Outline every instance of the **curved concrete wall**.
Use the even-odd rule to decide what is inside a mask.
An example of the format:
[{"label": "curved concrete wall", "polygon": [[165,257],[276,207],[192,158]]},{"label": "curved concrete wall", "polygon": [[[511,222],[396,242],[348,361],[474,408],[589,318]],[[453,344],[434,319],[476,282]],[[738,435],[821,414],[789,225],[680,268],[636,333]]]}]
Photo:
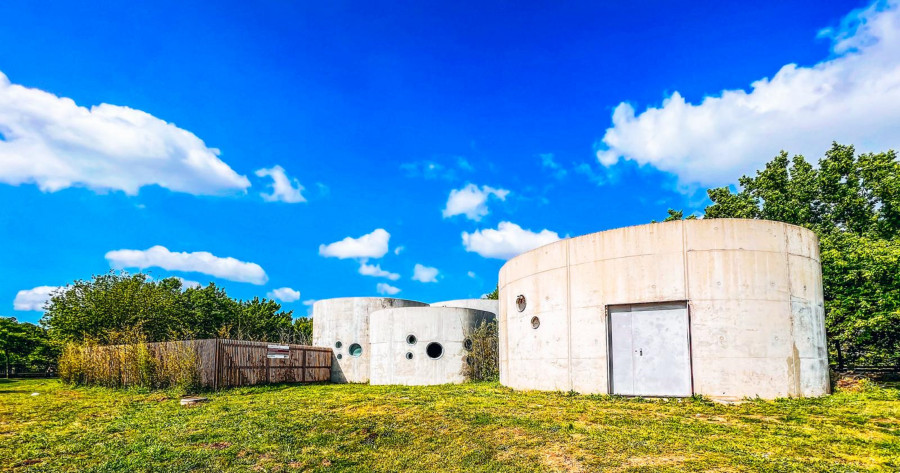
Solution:
[{"label": "curved concrete wall", "polygon": [[[449,307],[412,307],[380,310],[371,314],[370,331],[371,362],[370,367],[370,384],[429,385],[465,382],[464,369],[467,353],[464,344],[468,331],[485,320],[490,321],[494,319],[494,314],[472,309]],[[428,356],[427,348],[430,343],[439,343],[442,348],[441,356],[435,359]],[[417,339],[411,345],[407,338],[411,335]]]},{"label": "curved concrete wall", "polygon": [[499,300],[481,299],[461,299],[457,300],[444,301],[431,303],[430,306],[435,307],[454,307],[474,309],[492,313],[496,316],[499,315]]},{"label": "curved concrete wall", "polygon": [[[677,221],[623,228],[558,241],[512,258],[499,270],[501,383],[517,389],[572,390],[584,393],[610,393],[608,353],[607,308],[613,305],[687,301],[690,332],[690,357],[693,392],[716,398],[811,396],[826,394],[829,388],[822,285],[818,241],[812,231],[779,222],[731,219]],[[525,311],[517,311],[516,298],[525,295]],[[540,326],[532,329],[531,318],[539,316]]]},{"label": "curved concrete wall", "polygon": [[[316,301],[313,306],[313,345],[332,348],[334,352],[332,371],[332,382],[341,383],[349,382],[362,383],[369,381],[369,367],[371,356],[369,344],[370,314],[381,309],[400,307],[424,307],[428,305],[421,302],[400,299],[368,297],[356,297],[352,298],[339,298]],[[354,356],[349,352],[352,344],[359,344],[362,351],[359,356]],[[337,347],[339,341],[341,346]]]}]

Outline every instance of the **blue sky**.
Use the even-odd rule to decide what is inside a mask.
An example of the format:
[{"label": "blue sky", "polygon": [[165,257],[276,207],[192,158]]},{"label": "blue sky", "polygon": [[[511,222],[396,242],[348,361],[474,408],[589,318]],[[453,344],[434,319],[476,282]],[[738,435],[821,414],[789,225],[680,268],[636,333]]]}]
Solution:
[{"label": "blue sky", "polygon": [[494,288],[499,268],[511,254],[560,238],[661,219],[669,208],[699,211],[707,204],[703,188],[734,183],[783,149],[817,158],[835,140],[873,151],[897,148],[900,120],[900,19],[897,2],[754,2],[678,4],[670,2],[574,2],[543,6],[518,3],[348,2],[154,2],[107,3],[8,1],[0,26],[0,315],[38,321],[40,301],[49,288],[117,268],[222,285],[235,297],[276,296],[297,315],[306,315],[308,300],[386,294],[427,301],[480,296]]}]

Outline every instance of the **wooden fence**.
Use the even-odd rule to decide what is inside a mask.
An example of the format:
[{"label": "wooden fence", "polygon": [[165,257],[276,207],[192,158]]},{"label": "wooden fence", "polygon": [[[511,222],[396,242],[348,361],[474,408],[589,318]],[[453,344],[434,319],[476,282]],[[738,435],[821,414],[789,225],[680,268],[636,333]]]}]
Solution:
[{"label": "wooden fence", "polygon": [[[147,343],[145,354],[157,362],[157,368],[163,375],[175,372],[180,367],[169,364],[183,363],[186,353],[192,371],[197,375],[201,386],[214,389],[272,383],[301,383],[329,381],[331,377],[332,352],[330,348],[227,339],[202,339],[193,340]],[[112,345],[89,348],[88,351],[100,356],[93,356],[89,353],[87,357],[89,363],[100,363],[100,377],[113,380],[104,385],[123,386],[138,385],[140,374],[132,362],[141,347],[137,345]]]}]

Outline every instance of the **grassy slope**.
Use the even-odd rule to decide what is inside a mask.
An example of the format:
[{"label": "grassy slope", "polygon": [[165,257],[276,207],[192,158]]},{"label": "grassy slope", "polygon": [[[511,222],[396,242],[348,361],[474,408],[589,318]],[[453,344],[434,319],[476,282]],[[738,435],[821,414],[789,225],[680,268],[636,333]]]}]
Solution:
[{"label": "grassy slope", "polygon": [[384,387],[361,385],[274,386],[238,389],[210,394],[211,403],[187,409],[164,393],[145,394],[96,388],[70,388],[54,380],[0,381],[0,469],[19,471],[171,471],[192,470],[229,471],[333,470],[358,471],[543,471],[554,470],[673,471],[696,470],[743,471],[886,471],[900,469],[900,391],[887,389],[808,400],[755,401],[736,406],[719,405],[700,400],[664,401],[513,391],[494,384],[428,387]]}]

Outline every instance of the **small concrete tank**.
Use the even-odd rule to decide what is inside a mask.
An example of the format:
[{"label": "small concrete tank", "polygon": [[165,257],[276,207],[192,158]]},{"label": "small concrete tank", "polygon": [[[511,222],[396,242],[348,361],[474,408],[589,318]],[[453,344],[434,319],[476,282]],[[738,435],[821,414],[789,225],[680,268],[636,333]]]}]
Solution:
[{"label": "small concrete tank", "polygon": [[485,299],[459,299],[456,300],[436,302],[429,304],[433,307],[454,307],[474,309],[492,313],[497,317],[499,314],[499,300]]},{"label": "small concrete tank", "polygon": [[496,317],[491,313],[473,309],[450,307],[408,307],[380,310],[371,314],[370,335],[371,358],[370,371],[370,383],[381,385],[391,384],[406,385],[432,385],[452,383],[461,383],[465,381],[464,371],[470,347],[466,343],[468,333],[484,321],[493,321]]},{"label": "small concrete tank", "polygon": [[724,399],[820,396],[830,392],[818,237],[808,229],[773,221],[733,219],[704,219],[676,221],[622,228],[561,240],[516,256],[503,265],[499,274],[501,383],[512,388],[648,396],[687,396],[698,394]]},{"label": "small concrete tank", "polygon": [[316,301],[313,306],[313,346],[331,347],[334,352],[331,381],[337,383],[364,383],[369,381],[370,364],[371,356],[369,343],[370,321],[370,313],[387,308],[408,307],[428,307],[425,303],[403,299],[368,297],[352,297],[329,299]]}]

